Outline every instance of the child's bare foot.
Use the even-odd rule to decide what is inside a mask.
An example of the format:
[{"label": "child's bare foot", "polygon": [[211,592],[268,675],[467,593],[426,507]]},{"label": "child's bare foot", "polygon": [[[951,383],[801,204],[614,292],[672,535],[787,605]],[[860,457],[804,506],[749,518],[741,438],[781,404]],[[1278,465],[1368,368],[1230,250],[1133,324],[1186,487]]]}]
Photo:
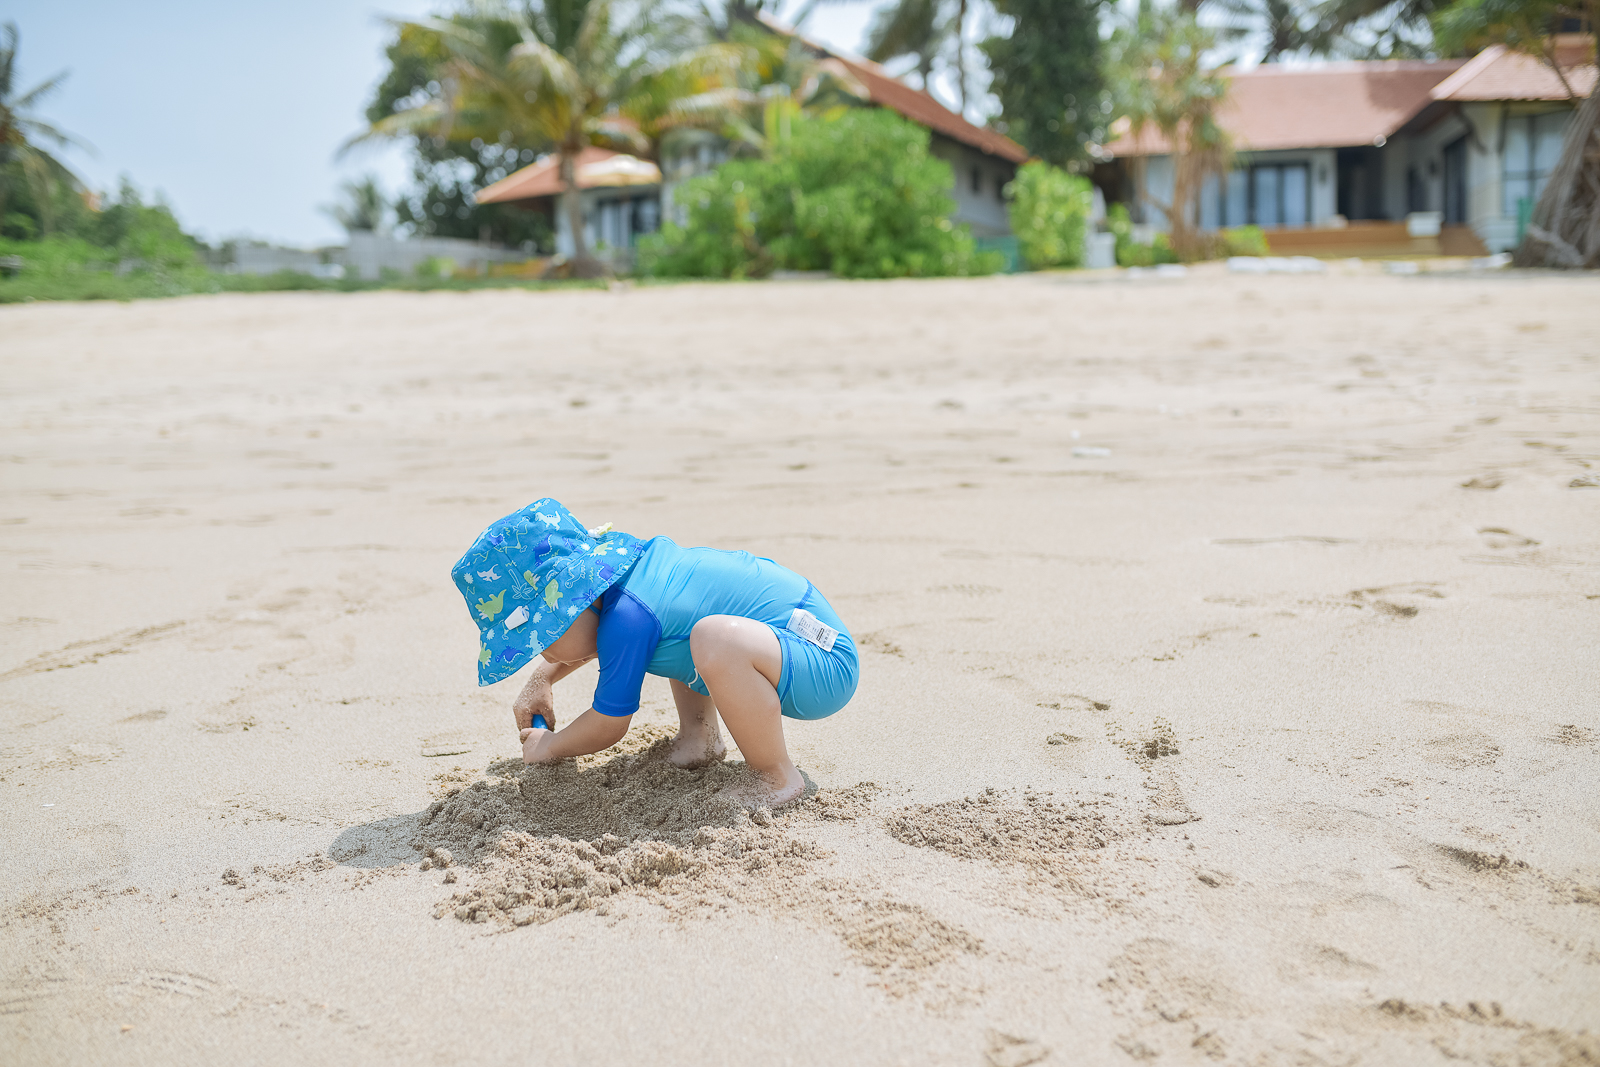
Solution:
[{"label": "child's bare foot", "polygon": [[777,770],[770,772],[756,772],[752,780],[739,786],[734,794],[744,805],[753,809],[762,808],[776,809],[801,799],[805,793],[809,784],[803,774],[794,764],[790,763],[785,770]]},{"label": "child's bare foot", "polygon": [[692,732],[681,729],[667,753],[667,761],[680,768],[693,769],[706,766],[721,760],[726,756],[726,748],[719,730],[707,730]]}]

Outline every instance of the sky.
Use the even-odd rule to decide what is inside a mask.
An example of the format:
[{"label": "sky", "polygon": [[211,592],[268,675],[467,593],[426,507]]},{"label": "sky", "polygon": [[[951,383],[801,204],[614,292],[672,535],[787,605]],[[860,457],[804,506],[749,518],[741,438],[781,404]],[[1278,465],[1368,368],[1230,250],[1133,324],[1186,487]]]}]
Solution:
[{"label": "sky", "polygon": [[[337,160],[338,146],[365,126],[364,111],[384,71],[383,49],[392,32],[384,17],[415,18],[436,9],[440,0],[275,0],[268,4],[158,0],[140,4],[106,0],[0,0],[0,23],[15,22],[20,30],[16,90],[22,93],[62,70],[71,72],[63,87],[36,107],[37,114],[92,146],[93,153],[68,149],[62,158],[95,189],[114,190],[124,173],[146,194],[160,192],[187,230],[210,242],[242,236],[295,246],[342,243],[344,233],[319,207],[337,200],[339,183],[372,171],[391,194],[408,183],[410,168],[403,146],[361,147]],[[808,35],[845,51],[859,51],[873,5],[870,0],[836,1],[819,7],[807,27]]]}]

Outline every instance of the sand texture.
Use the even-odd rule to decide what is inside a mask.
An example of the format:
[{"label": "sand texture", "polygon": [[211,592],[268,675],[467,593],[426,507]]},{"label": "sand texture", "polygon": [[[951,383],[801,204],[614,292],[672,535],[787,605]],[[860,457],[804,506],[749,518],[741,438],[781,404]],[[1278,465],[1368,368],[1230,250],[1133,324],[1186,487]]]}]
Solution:
[{"label": "sand texture", "polygon": [[[552,1064],[771,1065],[1600,1065],[1600,278],[1550,276],[1233,276],[1207,267],[1180,279],[1049,275],[943,282],[708,285],[561,293],[291,294],[0,308],[0,812],[0,1062],[10,1065]],[[475,687],[476,634],[447,569],[482,526],[544,494],[592,524],[770,556],[809,577],[845,619],[863,653],[860,691],[840,715],[787,728],[812,792],[787,810],[747,810],[727,798],[746,773],[739,759],[685,771],[664,760],[675,717],[666,682],[649,678],[631,736],[615,750],[550,768],[524,768],[509,705],[521,681]],[[587,707],[594,666],[555,687],[561,716]]]}]

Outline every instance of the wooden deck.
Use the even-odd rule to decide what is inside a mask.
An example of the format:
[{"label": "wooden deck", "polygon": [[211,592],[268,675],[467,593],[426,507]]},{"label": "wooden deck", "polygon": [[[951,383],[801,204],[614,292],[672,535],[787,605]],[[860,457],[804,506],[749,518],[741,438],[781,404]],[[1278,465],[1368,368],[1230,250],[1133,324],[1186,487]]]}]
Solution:
[{"label": "wooden deck", "polygon": [[1484,256],[1489,252],[1470,227],[1465,225],[1444,225],[1438,237],[1410,237],[1403,222],[1370,222],[1358,221],[1341,228],[1308,228],[1267,230],[1267,244],[1274,255],[1289,256],[1300,255],[1327,258],[1359,257],[1364,258],[1449,256]]}]

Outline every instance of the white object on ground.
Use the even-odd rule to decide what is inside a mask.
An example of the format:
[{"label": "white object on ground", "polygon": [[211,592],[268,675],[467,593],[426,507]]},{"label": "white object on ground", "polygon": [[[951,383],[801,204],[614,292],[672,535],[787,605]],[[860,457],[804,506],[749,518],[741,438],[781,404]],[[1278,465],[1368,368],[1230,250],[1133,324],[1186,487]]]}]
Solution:
[{"label": "white object on ground", "polygon": [[1077,446],[1072,449],[1072,455],[1077,458],[1107,458],[1112,454],[1109,448],[1090,446]]},{"label": "white object on ground", "polygon": [[1241,273],[1322,273],[1327,269],[1321,260],[1306,256],[1286,257],[1264,257],[1236,256],[1228,258],[1227,263],[1230,272]]}]

